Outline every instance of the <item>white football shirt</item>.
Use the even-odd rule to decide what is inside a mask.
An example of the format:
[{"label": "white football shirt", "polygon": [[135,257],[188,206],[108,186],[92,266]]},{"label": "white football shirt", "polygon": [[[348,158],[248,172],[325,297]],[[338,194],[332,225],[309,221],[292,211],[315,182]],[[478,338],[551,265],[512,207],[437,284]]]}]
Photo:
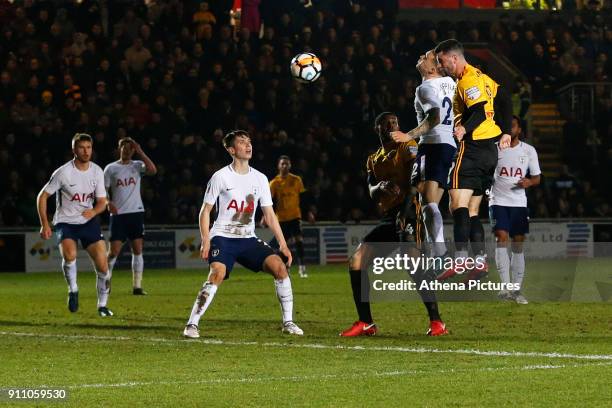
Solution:
[{"label": "white football shirt", "polygon": [[452,102],[456,87],[455,81],[448,77],[441,77],[425,80],[417,88],[415,94],[415,107],[418,123],[422,122],[427,112],[433,108],[439,108],[440,114],[440,123],[428,132],[421,136],[419,143],[435,144],[444,143],[457,147],[453,135],[453,122],[454,116],[452,106]]},{"label": "white football shirt", "polygon": [[123,214],[140,212],[144,212],[144,208],[141,196],[141,178],[146,169],[144,161],[135,160],[123,165],[120,161],[118,161],[108,164],[104,170],[105,187],[111,192],[111,199],[116,208],[118,214]]},{"label": "white football shirt", "polygon": [[489,199],[489,205],[495,205],[513,207],[527,207],[527,200],[525,189],[518,187],[516,184],[520,179],[526,177],[528,171],[531,176],[536,176],[541,174],[537,153],[534,147],[524,142],[520,142],[516,146],[507,148],[502,150],[498,148],[498,161],[494,177],[494,181]]},{"label": "white football shirt", "polygon": [[211,239],[215,236],[221,236],[231,238],[246,238],[255,237],[255,215],[258,205],[265,207],[273,205],[268,178],[262,173],[249,166],[248,174],[237,174],[232,167],[228,165],[214,173],[207,186],[204,198],[206,204],[217,205],[218,215],[209,234]]},{"label": "white football shirt", "polygon": [[89,162],[89,168],[84,171],[77,169],[73,159],[54,171],[49,181],[44,187],[44,191],[51,195],[56,194],[56,210],[53,219],[53,224],[63,223],[74,224],[83,224],[89,221],[82,214],[85,210],[93,208],[95,197],[106,197],[106,191],[104,187],[104,177],[102,169],[93,162]]}]

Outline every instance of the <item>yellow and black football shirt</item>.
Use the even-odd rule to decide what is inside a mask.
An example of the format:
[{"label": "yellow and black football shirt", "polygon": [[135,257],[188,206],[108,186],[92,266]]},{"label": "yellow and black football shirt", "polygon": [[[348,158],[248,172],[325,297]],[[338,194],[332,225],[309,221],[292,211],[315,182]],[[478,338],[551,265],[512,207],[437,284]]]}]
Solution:
[{"label": "yellow and black football shirt", "polygon": [[301,177],[291,173],[289,173],[285,178],[278,175],[270,182],[270,187],[272,198],[275,203],[275,209],[279,222],[283,222],[301,218],[300,201],[300,194],[306,191],[305,190]]},{"label": "yellow and black football shirt", "polygon": [[401,190],[399,195],[381,194],[377,205],[384,213],[386,213],[404,203],[404,201],[411,192],[412,188],[411,183],[411,176],[412,170],[416,157],[418,145],[413,139],[410,142],[397,144],[391,143],[384,147],[379,148],[375,153],[368,156],[366,165],[368,176],[368,180],[377,183],[383,181],[390,181],[396,184]]},{"label": "yellow and black football shirt", "polygon": [[494,120],[494,101],[499,85],[487,75],[471,65],[467,64],[462,75],[458,81],[454,97],[453,106],[455,125],[462,123],[462,118],[467,109],[478,103],[485,102],[484,109],[486,117],[484,121],[477,127],[473,130],[471,138],[474,140],[480,140],[493,138],[502,134],[501,130]]}]

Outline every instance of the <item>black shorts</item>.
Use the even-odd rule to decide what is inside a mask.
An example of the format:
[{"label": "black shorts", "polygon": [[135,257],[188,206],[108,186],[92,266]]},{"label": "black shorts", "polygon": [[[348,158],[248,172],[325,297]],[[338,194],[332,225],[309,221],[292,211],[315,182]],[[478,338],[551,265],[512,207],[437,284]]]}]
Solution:
[{"label": "black shorts", "polygon": [[363,243],[401,242],[415,242],[420,243],[421,232],[424,228],[420,220],[420,204],[413,202],[411,213],[408,216],[403,231],[399,224],[397,216],[401,209],[395,209],[388,212],[381,220],[362,240]]},{"label": "black shorts", "polygon": [[224,279],[228,279],[233,268],[235,262],[238,262],[245,267],[255,272],[263,271],[263,265],[266,258],[271,255],[275,255],[274,250],[266,243],[260,239],[255,237],[249,238],[229,238],[220,236],[216,236],[211,239],[210,251],[208,259],[208,263],[219,262],[226,266],[226,274]]},{"label": "black shorts", "polygon": [[301,219],[297,218],[296,219],[285,221],[279,223],[283,234],[286,240],[290,238],[302,235],[301,223]]},{"label": "black shorts", "polygon": [[124,242],[127,240],[132,240],[144,237],[145,233],[144,224],[144,212],[135,212],[137,213],[119,214],[110,216],[110,241],[119,241]]},{"label": "black shorts", "polygon": [[417,156],[411,176],[411,181],[414,186],[423,181],[438,181],[439,187],[447,189],[447,182],[455,154],[457,149],[453,146],[445,143],[427,144],[419,144]]},{"label": "black shorts", "polygon": [[485,194],[491,187],[498,158],[498,145],[496,144],[498,137],[489,139],[479,140],[465,139],[460,142],[456,161],[449,175],[449,181],[450,189],[470,189],[474,191],[473,196],[479,196]]},{"label": "black shorts", "polygon": [[87,249],[92,244],[104,239],[98,217],[95,217],[84,224],[77,224],[59,223],[55,225],[55,232],[58,244],[60,244],[63,240],[68,239],[74,240],[76,242],[80,241],[83,249]]}]

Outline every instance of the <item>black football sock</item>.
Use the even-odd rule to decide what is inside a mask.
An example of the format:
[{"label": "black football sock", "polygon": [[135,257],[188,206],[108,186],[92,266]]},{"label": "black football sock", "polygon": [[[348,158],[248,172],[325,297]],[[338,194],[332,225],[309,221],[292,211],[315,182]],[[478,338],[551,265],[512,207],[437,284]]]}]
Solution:
[{"label": "black football sock", "polygon": [[[421,290],[419,289],[418,291],[421,298],[427,310],[429,317],[430,321],[437,320],[441,320],[438,310],[438,306],[435,291],[425,289]],[[431,282],[431,280],[427,279],[425,271],[421,270],[412,275],[411,273],[411,278],[416,282],[417,288],[421,287],[421,283],[425,280]]]},{"label": "black football sock", "polygon": [[304,265],[304,249],[303,242],[298,240],[296,240],[295,244],[298,262],[298,265]]},{"label": "black football sock", "polygon": [[454,222],[454,238],[456,251],[467,251],[467,245],[469,240],[470,232],[470,220],[468,208],[461,207],[454,210],[452,214]]},{"label": "black football sock", "polygon": [[438,309],[438,305],[437,302],[424,302],[424,304],[427,309],[430,321],[438,320],[442,320],[441,319]]},{"label": "black football sock", "polygon": [[485,251],[484,234],[484,229],[480,220],[478,216],[470,217],[470,241],[472,249],[474,255],[484,255]]},{"label": "black football sock", "polygon": [[[369,301],[362,301],[361,290],[362,283],[361,270],[350,270],[349,271],[353,296],[354,301],[360,321],[370,324],[373,321],[371,313],[370,305]],[[369,299],[365,296],[370,294],[366,288],[366,293],[364,293],[364,298]],[[368,289],[368,284],[364,286]]]}]

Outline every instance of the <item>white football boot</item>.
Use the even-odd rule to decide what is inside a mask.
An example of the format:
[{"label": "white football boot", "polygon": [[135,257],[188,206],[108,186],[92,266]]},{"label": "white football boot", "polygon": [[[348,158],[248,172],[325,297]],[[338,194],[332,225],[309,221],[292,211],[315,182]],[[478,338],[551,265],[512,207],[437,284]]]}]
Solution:
[{"label": "white football boot", "polygon": [[189,324],[185,326],[183,333],[184,337],[189,338],[193,338],[193,339],[201,337],[200,336],[198,326],[193,324]]},{"label": "white football boot", "polygon": [[303,330],[296,325],[293,321],[287,321],[289,322],[285,322],[283,326],[282,331],[284,333],[301,336],[304,334]]}]

